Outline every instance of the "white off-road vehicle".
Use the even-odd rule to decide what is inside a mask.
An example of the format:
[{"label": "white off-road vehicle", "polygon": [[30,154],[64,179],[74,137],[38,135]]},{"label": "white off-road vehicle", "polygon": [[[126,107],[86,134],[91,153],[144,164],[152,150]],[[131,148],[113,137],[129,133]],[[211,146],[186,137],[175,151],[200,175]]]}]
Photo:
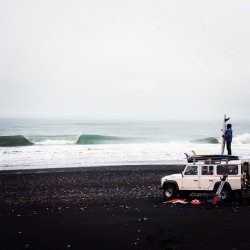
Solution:
[{"label": "white off-road vehicle", "polygon": [[220,185],[221,177],[227,174],[227,178],[221,193],[221,197],[224,201],[233,195],[240,196],[243,191],[248,190],[249,176],[250,170],[249,161],[241,161],[237,156],[219,155],[198,155],[192,157],[189,161],[185,168],[181,173],[177,174],[168,175],[162,178],[161,179],[161,184],[160,188],[163,189],[163,194],[166,199],[173,199],[178,195],[182,197],[186,197],[190,195],[190,193],[196,192],[207,193],[215,193]]}]

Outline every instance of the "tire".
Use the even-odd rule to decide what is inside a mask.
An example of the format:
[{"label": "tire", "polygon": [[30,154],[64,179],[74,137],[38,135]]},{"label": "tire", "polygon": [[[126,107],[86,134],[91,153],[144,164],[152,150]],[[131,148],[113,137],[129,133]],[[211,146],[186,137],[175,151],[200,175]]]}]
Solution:
[{"label": "tire", "polygon": [[221,197],[222,201],[225,201],[230,199],[230,191],[228,187],[229,186],[224,186],[221,192]]},{"label": "tire", "polygon": [[175,198],[177,195],[177,191],[176,187],[172,184],[168,184],[164,186],[164,190],[163,192],[164,196],[167,200]]}]

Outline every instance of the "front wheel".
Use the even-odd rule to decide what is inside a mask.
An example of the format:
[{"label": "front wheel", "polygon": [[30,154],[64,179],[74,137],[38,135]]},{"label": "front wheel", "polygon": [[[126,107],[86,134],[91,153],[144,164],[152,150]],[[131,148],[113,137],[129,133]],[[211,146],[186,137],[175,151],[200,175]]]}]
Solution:
[{"label": "front wheel", "polygon": [[175,186],[171,184],[167,184],[164,188],[164,189],[163,193],[165,198],[169,200],[170,199],[172,199],[176,197],[177,195],[177,190]]}]

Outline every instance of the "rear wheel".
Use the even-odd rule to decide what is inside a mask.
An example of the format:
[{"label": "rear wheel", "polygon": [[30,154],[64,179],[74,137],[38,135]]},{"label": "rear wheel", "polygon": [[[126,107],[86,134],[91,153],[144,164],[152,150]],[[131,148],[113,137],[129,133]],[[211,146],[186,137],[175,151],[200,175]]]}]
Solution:
[{"label": "rear wheel", "polygon": [[221,198],[223,201],[228,200],[229,200],[230,196],[230,191],[228,187],[226,186],[224,186],[221,192]]},{"label": "rear wheel", "polygon": [[171,199],[175,198],[177,194],[177,190],[175,186],[172,184],[168,184],[164,186],[164,190],[163,193],[165,198],[167,199]]}]

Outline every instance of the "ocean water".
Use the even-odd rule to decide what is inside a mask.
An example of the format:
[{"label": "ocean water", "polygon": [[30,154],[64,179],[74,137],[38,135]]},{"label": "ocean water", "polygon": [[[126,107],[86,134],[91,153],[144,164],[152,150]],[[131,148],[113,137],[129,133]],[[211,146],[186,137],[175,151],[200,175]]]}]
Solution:
[{"label": "ocean water", "polygon": [[[221,146],[221,132],[222,122],[199,122],[149,121],[97,121],[63,120],[34,120],[0,119],[0,170],[35,169],[53,168],[101,166],[114,165],[149,164],[186,164],[185,153],[190,154],[193,149],[197,153],[220,154]],[[250,158],[250,122],[244,122],[232,122],[234,135],[232,146],[232,153],[243,158]],[[6,139],[16,146],[9,146],[5,144]],[[28,141],[32,145],[25,145]]]}]

